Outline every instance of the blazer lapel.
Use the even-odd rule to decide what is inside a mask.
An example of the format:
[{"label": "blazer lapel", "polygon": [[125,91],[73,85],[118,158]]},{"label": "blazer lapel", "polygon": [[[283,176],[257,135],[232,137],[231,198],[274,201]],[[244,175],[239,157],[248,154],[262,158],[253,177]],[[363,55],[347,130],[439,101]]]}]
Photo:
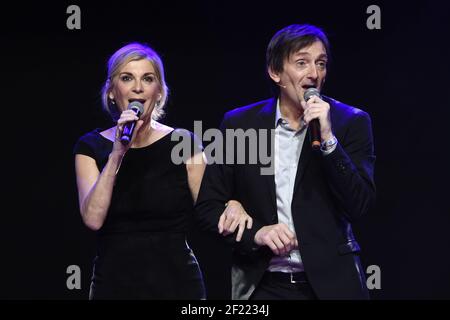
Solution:
[{"label": "blazer lapel", "polygon": [[297,170],[294,185],[293,195],[296,195],[295,194],[302,179],[304,175],[306,169],[311,157],[312,153],[314,152],[311,147],[310,136],[310,131],[308,127],[306,134],[301,153],[297,167]]},{"label": "blazer lapel", "polygon": [[274,170],[274,150],[271,149],[274,147],[274,135],[271,134],[275,128],[275,117],[277,100],[278,99],[274,98],[269,100],[265,106],[258,113],[260,124],[259,129],[267,129],[267,149],[270,155],[271,161],[270,165],[273,169],[273,174],[267,175],[262,175],[263,180],[265,180],[270,196],[270,202],[272,203],[274,210],[277,210],[276,199],[275,187]]}]

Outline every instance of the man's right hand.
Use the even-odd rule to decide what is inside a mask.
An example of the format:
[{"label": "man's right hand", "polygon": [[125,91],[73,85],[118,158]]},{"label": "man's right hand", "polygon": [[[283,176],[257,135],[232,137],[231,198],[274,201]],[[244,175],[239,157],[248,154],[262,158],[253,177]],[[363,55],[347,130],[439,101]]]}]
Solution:
[{"label": "man's right hand", "polygon": [[241,203],[235,200],[229,200],[227,204],[226,208],[220,217],[218,225],[219,233],[225,236],[234,232],[238,226],[239,229],[236,238],[236,242],[239,242],[241,239],[245,228],[250,229],[252,228],[253,220],[247,213],[243,207]]},{"label": "man's right hand", "polygon": [[298,248],[298,242],[296,238],[294,233],[290,230],[286,224],[282,223],[278,223],[273,225],[265,226],[258,230],[255,236],[254,240],[257,245],[262,246],[268,246],[272,251],[276,255],[286,255],[292,250]]}]

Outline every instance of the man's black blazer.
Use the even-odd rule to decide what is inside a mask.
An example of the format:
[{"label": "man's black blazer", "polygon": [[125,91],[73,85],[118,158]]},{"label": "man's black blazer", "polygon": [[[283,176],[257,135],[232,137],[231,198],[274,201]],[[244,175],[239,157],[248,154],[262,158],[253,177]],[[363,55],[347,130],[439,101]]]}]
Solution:
[{"label": "man's black blazer", "polygon": [[[319,299],[364,299],[368,297],[364,273],[359,262],[358,253],[360,249],[353,235],[351,223],[369,211],[375,200],[375,188],[373,176],[375,159],[370,116],[365,112],[327,97],[322,98],[330,104],[332,130],[338,141],[337,148],[330,154],[325,156],[320,152],[312,151],[308,130],[298,164],[291,209],[300,252],[306,273],[312,287]],[[216,233],[219,218],[224,209],[224,204],[231,199],[239,200],[247,212],[254,219],[253,228],[245,230],[241,242],[235,242],[235,234],[227,237],[227,241],[233,243],[232,299],[248,299],[266,270],[273,253],[266,247],[258,247],[254,242],[254,236],[261,227],[278,223],[277,214],[274,175],[261,175],[261,168],[269,166],[261,163],[247,164],[223,164],[211,163],[206,168],[196,206],[197,217],[202,227]],[[222,133],[227,129],[275,129],[276,98],[267,100],[233,110],[225,114],[221,127]],[[262,135],[258,139],[258,146],[266,145],[270,151],[273,146],[273,136],[265,139]],[[246,152],[250,148],[247,143]]]}]

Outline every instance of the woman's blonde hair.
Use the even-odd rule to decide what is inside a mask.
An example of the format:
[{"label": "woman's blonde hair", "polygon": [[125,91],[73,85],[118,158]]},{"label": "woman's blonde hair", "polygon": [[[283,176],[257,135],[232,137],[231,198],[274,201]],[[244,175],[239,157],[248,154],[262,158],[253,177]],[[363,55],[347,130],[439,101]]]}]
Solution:
[{"label": "woman's blonde hair", "polygon": [[117,105],[110,100],[109,94],[113,88],[113,81],[123,67],[124,66],[131,61],[135,61],[145,59],[151,63],[155,71],[155,75],[161,87],[161,98],[156,104],[151,116],[155,120],[161,119],[164,114],[164,107],[167,101],[169,90],[165,82],[164,69],[162,61],[158,54],[153,49],[146,45],[134,42],[136,43],[131,43],[117,50],[109,59],[107,67],[107,79],[103,86],[101,94],[103,107],[110,115],[114,121],[117,121],[120,115],[120,110],[118,110]]}]

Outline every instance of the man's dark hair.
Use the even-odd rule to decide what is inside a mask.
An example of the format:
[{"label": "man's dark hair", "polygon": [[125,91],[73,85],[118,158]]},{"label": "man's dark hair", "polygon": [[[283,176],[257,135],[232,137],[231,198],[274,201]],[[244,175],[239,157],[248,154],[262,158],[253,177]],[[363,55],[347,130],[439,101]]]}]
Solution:
[{"label": "man's dark hair", "polygon": [[325,48],[328,58],[330,56],[328,39],[323,30],[316,26],[305,24],[300,25],[298,24],[293,24],[282,29],[273,36],[267,48],[266,55],[266,62],[267,68],[269,68],[275,72],[282,72],[285,59],[289,57],[292,54],[303,48],[308,47],[318,40],[322,42]]}]

